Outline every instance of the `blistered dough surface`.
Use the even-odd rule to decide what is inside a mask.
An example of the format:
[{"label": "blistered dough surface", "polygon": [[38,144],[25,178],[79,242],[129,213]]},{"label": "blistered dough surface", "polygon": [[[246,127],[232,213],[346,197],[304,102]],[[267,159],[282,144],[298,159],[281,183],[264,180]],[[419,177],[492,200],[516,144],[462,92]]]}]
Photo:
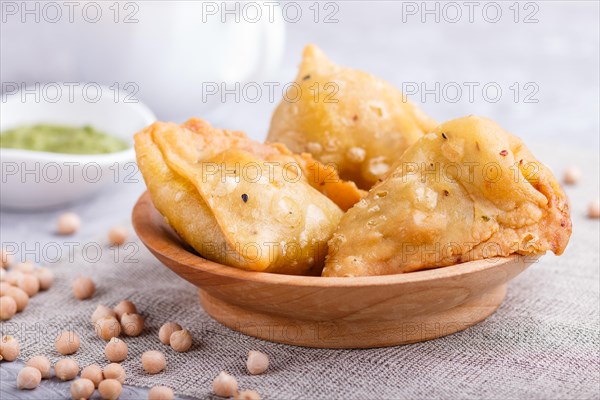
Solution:
[{"label": "blistered dough surface", "polygon": [[283,143],[296,153],[307,152],[322,163],[335,166],[343,179],[354,181],[361,189],[369,189],[380,177],[384,175],[404,151],[420,137],[434,128],[435,122],[409,102],[402,93],[390,84],[367,73],[333,64],[316,46],[310,45],[304,49],[303,58],[295,84],[289,88],[288,93],[276,109],[272,117],[268,140]]},{"label": "blistered dough surface", "polygon": [[182,125],[158,122],[135,135],[135,146],[138,163],[155,206],[184,240],[204,257],[225,264],[245,269],[292,274],[320,274],[327,249],[326,245],[342,214],[342,210],[323,193],[334,185],[341,185],[348,195],[343,199],[347,208],[360,198],[361,193],[353,184],[334,179],[326,184],[317,172],[321,168],[309,155],[295,155],[281,145],[267,145],[251,141],[243,133],[216,129],[199,119],[191,119]]},{"label": "blistered dough surface", "polygon": [[521,141],[488,119],[470,116],[447,122],[437,127],[432,133],[425,135],[405,152],[388,176],[370,190],[367,196],[345,214],[329,245],[329,251],[323,276],[357,276],[394,274],[444,266],[477,259],[514,254],[540,254],[549,250],[561,255],[567,244],[571,231],[571,222],[565,193],[547,168],[533,156]]}]

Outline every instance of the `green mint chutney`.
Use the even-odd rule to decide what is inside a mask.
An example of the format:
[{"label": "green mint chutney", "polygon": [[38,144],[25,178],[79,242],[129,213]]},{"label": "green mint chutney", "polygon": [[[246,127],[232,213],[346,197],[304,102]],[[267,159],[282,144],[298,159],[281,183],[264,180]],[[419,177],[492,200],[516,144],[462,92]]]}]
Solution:
[{"label": "green mint chutney", "polygon": [[0,134],[0,148],[8,148],[57,153],[74,154],[103,154],[117,152],[127,149],[129,146],[126,142],[120,139],[109,135],[90,126],[77,127],[72,126],[45,124],[37,124],[29,126],[23,126],[5,131]]}]

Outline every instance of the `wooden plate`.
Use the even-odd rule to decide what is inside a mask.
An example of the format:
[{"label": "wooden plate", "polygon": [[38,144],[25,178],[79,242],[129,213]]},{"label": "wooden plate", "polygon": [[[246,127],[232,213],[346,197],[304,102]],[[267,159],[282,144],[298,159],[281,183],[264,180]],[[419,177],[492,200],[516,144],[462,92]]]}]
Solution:
[{"label": "wooden plate", "polygon": [[397,275],[349,278],[305,277],[246,271],[209,261],[189,251],[155,208],[148,193],[144,193],[133,209],[132,221],[139,238],[158,259],[173,271],[199,288],[200,301],[207,313],[222,324],[242,333],[270,341],[302,346],[325,348],[368,348],[412,343],[444,336],[467,328],[485,319],[499,307],[506,294],[506,283],[537,260],[533,257],[511,256],[464,263],[448,267]]}]

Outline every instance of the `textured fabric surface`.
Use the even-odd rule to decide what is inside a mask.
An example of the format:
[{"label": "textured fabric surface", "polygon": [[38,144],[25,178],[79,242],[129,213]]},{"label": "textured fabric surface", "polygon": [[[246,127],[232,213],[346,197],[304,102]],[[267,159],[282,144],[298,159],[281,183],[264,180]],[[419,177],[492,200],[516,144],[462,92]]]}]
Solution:
[{"label": "textured fabric surface", "polygon": [[[164,267],[140,245],[138,251],[126,250],[133,260],[114,262],[114,251],[103,251],[103,260],[93,263],[80,258],[51,265],[56,274],[56,282],[50,291],[35,296],[26,310],[11,320],[1,324],[2,333],[15,335],[21,340],[23,360],[38,354],[46,354],[54,362],[61,358],[54,348],[53,339],[61,329],[74,329],[81,337],[81,349],[74,356],[82,366],[92,363],[106,364],[103,353],[105,342],[96,336],[89,318],[98,303],[113,306],[122,299],[132,300],[146,318],[146,329],[140,337],[123,339],[129,344],[129,357],[122,363],[127,372],[127,384],[139,386],[168,385],[181,394],[202,398],[210,397],[212,379],[223,369],[237,376],[241,388],[257,389],[265,398],[329,398],[342,396],[347,399],[416,398],[599,398],[600,375],[598,222],[589,220],[579,214],[574,214],[575,234],[567,252],[572,255],[585,251],[588,258],[546,256],[510,284],[507,299],[495,314],[473,328],[433,341],[398,347],[364,350],[331,350],[309,349],[270,343],[236,333],[214,321],[201,309],[195,288]],[[192,331],[195,343],[189,352],[181,354],[160,343],[157,334],[160,324],[173,319]],[[258,349],[270,354],[272,365],[266,375],[252,376],[245,371],[245,354],[252,349]],[[142,353],[150,348],[164,351],[168,365],[165,372],[153,376],[144,373],[139,360]],[[97,284],[97,292],[91,300],[78,301],[71,295],[70,282],[79,274],[92,276]]]}]

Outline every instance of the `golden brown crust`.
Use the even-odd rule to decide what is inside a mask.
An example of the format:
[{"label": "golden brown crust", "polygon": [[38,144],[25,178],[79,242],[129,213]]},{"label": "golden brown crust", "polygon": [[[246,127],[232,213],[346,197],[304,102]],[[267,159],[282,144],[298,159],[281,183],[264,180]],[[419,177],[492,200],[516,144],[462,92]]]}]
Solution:
[{"label": "golden brown crust", "polygon": [[323,276],[349,276],[380,275],[407,272],[450,265],[466,261],[513,254],[541,254],[548,250],[561,255],[567,244],[572,230],[566,195],[548,169],[533,156],[520,140],[505,131],[488,119],[470,116],[446,122],[422,138],[404,153],[389,175],[369,191],[368,195],[344,215],[331,241]]},{"label": "golden brown crust", "polygon": [[368,189],[380,178],[408,147],[422,135],[435,127],[435,122],[409,102],[402,93],[388,83],[364,72],[335,65],[315,45],[308,45],[305,49],[295,86],[290,87],[289,93],[277,107],[272,117],[268,140],[283,143],[296,153],[308,152],[324,164],[336,166],[342,179],[355,182],[361,189]]},{"label": "golden brown crust", "polygon": [[211,127],[207,122],[197,118],[191,118],[181,126],[197,134],[197,140],[201,140],[201,144],[195,146],[206,150],[193,155],[199,159],[204,158],[208,154],[216,154],[232,147],[247,151],[262,160],[288,166],[288,174],[294,173],[292,165],[298,165],[305,180],[314,188],[324,194],[340,207],[345,212],[367,193],[357,188],[355,182],[345,181],[340,178],[336,169],[318,162],[309,153],[296,154],[290,151],[283,143],[261,143],[251,140],[242,132],[216,129]]},{"label": "golden brown crust", "polygon": [[308,162],[303,158],[293,154],[281,145],[266,145],[251,141],[243,133],[216,129],[200,119],[192,119],[181,125],[158,122],[135,135],[135,147],[139,166],[156,207],[184,240],[202,255],[212,260],[245,269],[292,274],[317,274],[321,271],[326,251],[326,243],[343,213],[333,202],[310,185],[301,165]]}]

